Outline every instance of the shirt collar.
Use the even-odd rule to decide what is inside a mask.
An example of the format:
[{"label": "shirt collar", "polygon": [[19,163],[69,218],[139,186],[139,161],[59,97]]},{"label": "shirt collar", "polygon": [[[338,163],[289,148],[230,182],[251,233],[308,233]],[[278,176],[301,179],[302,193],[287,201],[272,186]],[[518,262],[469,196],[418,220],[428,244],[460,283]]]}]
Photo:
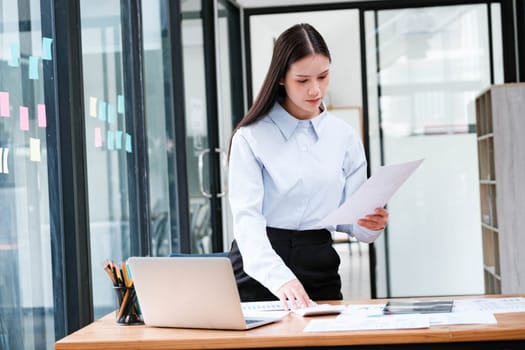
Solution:
[{"label": "shirt collar", "polygon": [[[287,141],[296,129],[300,121],[300,120],[296,118],[290,114],[283,108],[279,102],[276,102],[273,107],[269,112],[269,116],[272,120],[277,126],[280,130]],[[321,107],[323,110],[319,115],[313,118],[308,120],[312,126],[316,135],[317,139],[319,139],[322,130],[323,122],[326,116],[327,112],[327,107],[323,101]]]}]

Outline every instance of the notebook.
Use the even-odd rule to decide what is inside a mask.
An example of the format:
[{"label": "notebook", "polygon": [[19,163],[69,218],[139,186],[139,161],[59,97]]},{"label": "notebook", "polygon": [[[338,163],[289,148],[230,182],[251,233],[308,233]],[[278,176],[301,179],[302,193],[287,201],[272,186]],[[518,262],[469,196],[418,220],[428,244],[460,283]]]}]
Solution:
[{"label": "notebook", "polygon": [[266,317],[253,318],[244,316],[230,260],[225,257],[130,257],[127,261],[134,284],[145,325],[160,327],[168,327],[241,330],[249,329],[278,321],[282,318]]}]

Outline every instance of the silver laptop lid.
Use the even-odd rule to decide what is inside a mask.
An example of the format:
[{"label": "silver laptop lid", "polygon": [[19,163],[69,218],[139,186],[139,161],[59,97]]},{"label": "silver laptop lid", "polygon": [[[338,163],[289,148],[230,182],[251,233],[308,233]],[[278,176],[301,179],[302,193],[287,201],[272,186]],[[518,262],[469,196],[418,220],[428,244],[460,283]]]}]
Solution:
[{"label": "silver laptop lid", "polygon": [[224,257],[130,257],[128,261],[145,324],[153,326],[168,327],[223,329],[246,329],[246,325],[241,308],[240,300],[230,260]]}]

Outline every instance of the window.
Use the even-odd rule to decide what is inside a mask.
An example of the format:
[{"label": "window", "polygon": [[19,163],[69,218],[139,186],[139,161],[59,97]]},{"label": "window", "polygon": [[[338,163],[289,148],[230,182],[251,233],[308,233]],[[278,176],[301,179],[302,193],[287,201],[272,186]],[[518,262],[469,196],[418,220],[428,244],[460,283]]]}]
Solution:
[{"label": "window", "polygon": [[167,18],[169,11],[161,5],[176,6],[159,0],[142,2],[142,8],[144,51],[145,109],[146,116],[148,147],[148,161],[150,197],[150,208],[151,256],[167,256],[173,251],[180,251],[179,233],[176,225],[178,198],[176,168],[176,145],[172,118],[175,111],[171,102],[173,95],[173,86],[171,70],[174,63],[170,55],[172,51],[170,47],[171,43],[167,34],[172,29],[167,27],[170,22]]},{"label": "window", "polygon": [[53,60],[53,38],[42,37],[41,28],[40,1],[19,2],[15,1],[4,1],[1,6],[0,17],[0,100],[0,349],[52,349],[54,342],[54,315],[50,234],[46,129],[51,126],[47,123],[44,82],[50,78],[43,74],[43,65]]},{"label": "window", "polygon": [[130,243],[127,153],[133,153],[134,141],[131,134],[126,128],[125,97],[123,91],[122,67],[121,2],[81,0],[81,5],[83,77],[85,109],[85,136],[87,163],[91,264],[94,312],[95,319],[107,314],[113,307],[113,293],[112,286],[103,269],[104,260],[110,259],[118,263],[124,261],[130,254]]}]

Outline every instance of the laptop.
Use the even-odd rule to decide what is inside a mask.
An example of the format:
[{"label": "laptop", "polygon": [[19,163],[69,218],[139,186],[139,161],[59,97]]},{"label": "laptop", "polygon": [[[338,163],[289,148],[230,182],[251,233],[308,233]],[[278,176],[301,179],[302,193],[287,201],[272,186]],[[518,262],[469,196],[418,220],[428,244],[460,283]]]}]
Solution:
[{"label": "laptop", "polygon": [[241,304],[230,260],[225,257],[130,257],[127,261],[134,284],[145,325],[160,327],[171,327],[234,330],[245,330],[278,321],[282,318],[270,317],[245,317],[242,311]]}]

